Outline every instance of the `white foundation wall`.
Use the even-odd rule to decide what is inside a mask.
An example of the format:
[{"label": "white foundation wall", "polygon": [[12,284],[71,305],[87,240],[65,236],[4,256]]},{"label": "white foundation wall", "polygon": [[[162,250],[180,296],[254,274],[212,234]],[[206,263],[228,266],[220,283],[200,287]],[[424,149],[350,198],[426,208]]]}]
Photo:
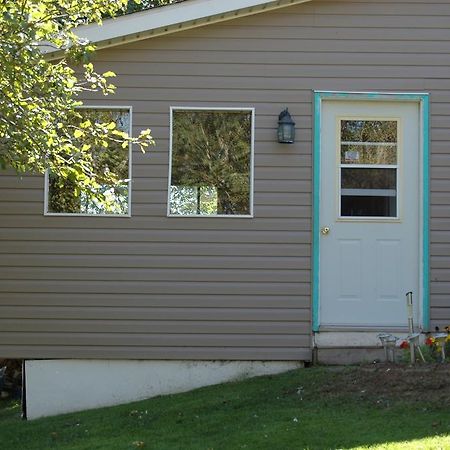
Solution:
[{"label": "white foundation wall", "polygon": [[314,345],[318,348],[344,348],[367,347],[377,347],[382,348],[383,346],[378,335],[388,333],[398,338],[398,343],[407,338],[408,333],[404,331],[387,331],[380,329],[382,330],[376,332],[356,331],[321,331],[313,334]]},{"label": "white foundation wall", "polygon": [[249,377],[279,373],[304,366],[302,362],[217,361],[154,361],[80,360],[26,360],[25,365],[26,402],[27,418],[30,419],[125,403],[161,395],[183,392],[201,387]]}]

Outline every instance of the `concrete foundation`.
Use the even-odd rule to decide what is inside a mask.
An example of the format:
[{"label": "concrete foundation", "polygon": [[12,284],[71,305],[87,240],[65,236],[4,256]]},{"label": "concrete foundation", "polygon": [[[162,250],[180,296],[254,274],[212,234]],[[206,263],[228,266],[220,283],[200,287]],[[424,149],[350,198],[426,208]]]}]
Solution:
[{"label": "concrete foundation", "polygon": [[[376,361],[386,361],[385,353],[381,342],[378,335],[386,332],[385,330],[375,331],[349,331],[342,330],[334,331],[328,330],[318,332],[313,334],[314,352],[315,357],[314,360],[316,363],[333,365],[343,365],[365,363],[370,363]],[[390,330],[389,332],[398,338],[398,343],[407,338],[407,333],[403,330]],[[400,355],[401,351],[397,348],[396,352]]]},{"label": "concrete foundation", "polygon": [[382,348],[316,348],[316,362],[320,364],[329,365],[346,365],[363,364],[375,362],[375,361],[380,362],[385,360],[384,351]]},{"label": "concrete foundation", "polygon": [[27,360],[25,366],[26,400],[27,418],[31,419],[130,402],[161,395],[182,392],[205,386],[261,375],[274,374],[297,368],[303,367],[303,362],[221,361],[139,361],[67,360]]}]

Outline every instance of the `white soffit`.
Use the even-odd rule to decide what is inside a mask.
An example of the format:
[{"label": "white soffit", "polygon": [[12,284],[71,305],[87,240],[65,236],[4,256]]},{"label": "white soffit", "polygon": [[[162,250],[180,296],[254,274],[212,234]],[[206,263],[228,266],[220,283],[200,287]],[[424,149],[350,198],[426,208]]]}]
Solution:
[{"label": "white soffit", "polygon": [[[96,24],[81,26],[76,31],[77,35],[94,43],[98,49],[105,48],[162,35],[232,19],[264,12],[293,5],[309,2],[313,0],[279,0],[275,1],[247,0],[189,0],[184,2],[117,17],[118,18],[105,20],[101,26]],[[50,52],[48,56],[57,58],[61,51]]]}]

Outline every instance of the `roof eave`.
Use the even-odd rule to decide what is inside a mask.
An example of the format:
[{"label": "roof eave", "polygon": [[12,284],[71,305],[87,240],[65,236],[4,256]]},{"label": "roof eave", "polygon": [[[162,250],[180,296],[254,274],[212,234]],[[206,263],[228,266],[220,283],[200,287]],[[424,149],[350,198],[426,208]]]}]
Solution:
[{"label": "roof eave", "polygon": [[[267,1],[255,0],[227,0],[226,2],[217,0],[189,0],[189,1],[118,17],[114,19],[105,20],[101,26],[94,24],[79,27],[76,31],[77,35],[95,44],[97,49],[102,49],[141,40],[216,23],[269,11],[297,4],[305,3],[312,0],[271,0]],[[56,59],[62,56],[62,50],[48,52],[46,56],[50,59]]]}]

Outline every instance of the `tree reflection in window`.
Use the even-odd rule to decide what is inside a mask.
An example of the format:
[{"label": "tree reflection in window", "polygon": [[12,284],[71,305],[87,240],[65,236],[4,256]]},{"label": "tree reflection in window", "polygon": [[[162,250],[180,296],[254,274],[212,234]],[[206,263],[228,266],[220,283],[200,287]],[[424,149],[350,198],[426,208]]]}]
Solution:
[{"label": "tree reflection in window", "polygon": [[361,143],[365,142],[382,143],[397,143],[397,121],[375,120],[341,120],[341,142],[357,142]]},{"label": "tree reflection in window", "polygon": [[[92,164],[98,186],[94,192],[103,196],[102,201],[92,193],[80,191],[75,181],[68,179],[64,180],[49,173],[48,180],[48,212],[51,213],[123,215],[128,213],[129,207],[129,147],[124,149],[119,142],[110,141],[107,147],[96,148],[92,150]],[[85,108],[81,112],[84,121],[89,120],[93,123],[98,122],[108,123],[115,122],[118,130],[130,133],[130,115],[129,110],[121,109],[105,109]],[[106,173],[113,173],[120,182],[114,186],[108,185],[105,181]],[[80,141],[80,146],[84,144]]]},{"label": "tree reflection in window", "polygon": [[173,110],[171,183],[170,188],[170,214],[177,215],[250,215],[250,210],[252,118],[252,111],[232,110],[180,110]]}]

